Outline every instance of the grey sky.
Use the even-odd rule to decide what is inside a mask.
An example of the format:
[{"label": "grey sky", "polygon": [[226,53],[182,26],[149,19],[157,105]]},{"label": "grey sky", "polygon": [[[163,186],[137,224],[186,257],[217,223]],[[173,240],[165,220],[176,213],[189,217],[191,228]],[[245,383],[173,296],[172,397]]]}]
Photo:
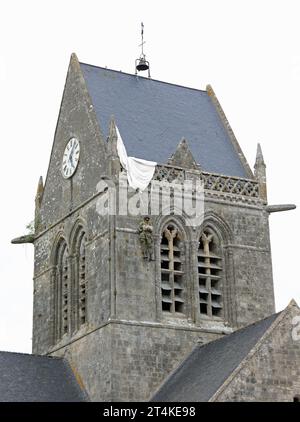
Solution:
[{"label": "grey sky", "polygon": [[[65,0],[40,1],[34,0],[11,0],[0,4],[0,116],[1,139],[0,172],[2,191],[0,253],[1,265],[0,350],[31,351],[33,249],[31,245],[11,245],[9,240],[24,233],[25,227],[33,218],[35,193],[39,176],[46,173],[70,55],[74,50],[80,61],[132,73],[134,69],[134,60],[139,56],[140,22],[145,24],[145,52],[151,63],[151,72],[153,78],[201,89],[211,83],[251,166],[254,162],[257,141],[261,143],[267,167],[269,203],[300,203],[298,182],[300,129],[299,109],[300,87],[300,31],[299,20],[300,4],[297,0],[275,1],[201,0],[171,1],[119,0],[101,1],[87,0],[83,1]],[[293,296],[300,303],[300,287],[298,269],[299,209],[290,212],[271,215],[270,220],[274,276],[277,310],[282,309]]]}]

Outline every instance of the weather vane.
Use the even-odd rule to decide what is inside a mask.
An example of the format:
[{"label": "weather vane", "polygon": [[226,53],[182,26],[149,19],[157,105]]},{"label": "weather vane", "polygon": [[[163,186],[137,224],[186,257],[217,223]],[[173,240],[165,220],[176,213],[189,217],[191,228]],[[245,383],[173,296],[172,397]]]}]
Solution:
[{"label": "weather vane", "polygon": [[139,58],[135,60],[135,73],[137,76],[137,72],[141,71],[145,71],[148,70],[148,76],[150,79],[150,65],[149,61],[146,60],[146,56],[145,56],[143,47],[145,43],[144,38],[144,25],[142,21],[141,26],[141,39],[142,41],[139,47],[141,47],[141,54]]}]

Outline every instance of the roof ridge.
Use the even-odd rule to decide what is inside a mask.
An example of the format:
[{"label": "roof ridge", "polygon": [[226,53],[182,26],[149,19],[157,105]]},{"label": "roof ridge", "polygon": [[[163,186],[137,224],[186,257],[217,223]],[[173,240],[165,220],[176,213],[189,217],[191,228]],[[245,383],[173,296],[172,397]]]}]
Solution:
[{"label": "roof ridge", "polygon": [[160,80],[137,75],[130,73],[108,68],[107,67],[97,66],[92,64],[81,62],[79,60],[79,64],[82,65],[88,66],[107,71],[115,72],[116,73],[134,77],[139,78],[150,81],[157,82],[164,84],[183,88],[199,92],[204,93],[208,95],[206,90],[203,90],[179,84],[169,82]]},{"label": "roof ridge", "polygon": [[[254,326],[259,324],[266,320],[275,316],[276,314],[277,316],[274,321],[275,322],[277,318],[283,311],[281,311],[270,315],[269,316],[262,319],[254,322],[250,324],[240,328],[230,333],[216,339],[210,342],[209,342],[202,344],[198,344],[195,346],[199,348],[199,349],[204,347],[210,344],[218,342],[222,340],[228,336],[230,336],[234,334],[242,332],[247,329]],[[271,326],[273,324],[272,322]]]},{"label": "roof ridge", "polygon": [[23,356],[28,356],[32,357],[45,358],[61,360],[64,360],[64,358],[56,356],[42,355],[35,354],[22,352],[6,351],[1,351],[0,349],[0,355],[3,354],[11,354]]},{"label": "roof ridge", "polygon": [[[274,323],[275,321],[277,318],[283,311],[278,311],[280,312],[276,312],[264,318],[254,322],[248,325],[242,327],[232,332],[231,334],[233,334],[241,332],[249,328],[259,324],[268,319],[272,318],[276,316],[276,319],[275,318]],[[214,341],[218,341],[220,339],[218,339]]]}]

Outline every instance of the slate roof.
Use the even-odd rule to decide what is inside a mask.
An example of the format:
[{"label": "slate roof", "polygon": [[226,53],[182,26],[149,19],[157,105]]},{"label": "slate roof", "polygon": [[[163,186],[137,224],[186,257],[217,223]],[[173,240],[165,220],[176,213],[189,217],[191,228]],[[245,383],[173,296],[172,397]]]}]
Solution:
[{"label": "slate roof", "polygon": [[80,63],[83,75],[96,112],[99,123],[104,135],[108,136],[109,121],[113,114],[129,155],[161,163],[166,163],[173,153],[182,137],[187,140],[194,158],[204,171],[223,174],[230,176],[247,177],[247,173],[207,92],[150,79],[90,65]]},{"label": "slate roof", "polygon": [[77,382],[75,377],[69,365],[64,359],[58,358],[25,354],[6,352],[0,352],[0,402],[81,402],[88,401],[88,398]]},{"label": "slate roof", "polygon": [[275,314],[267,318],[215,341],[209,343],[204,345],[197,345],[194,349],[181,364],[167,379],[153,397],[151,401],[170,402],[204,402],[208,401],[221,386],[234,370],[248,354],[275,320],[279,314]]}]

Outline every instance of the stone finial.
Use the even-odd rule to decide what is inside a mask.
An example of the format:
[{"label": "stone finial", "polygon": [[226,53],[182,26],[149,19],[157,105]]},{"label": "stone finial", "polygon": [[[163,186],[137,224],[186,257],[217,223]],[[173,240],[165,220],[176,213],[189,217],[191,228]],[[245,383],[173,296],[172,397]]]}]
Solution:
[{"label": "stone finial", "polygon": [[41,227],[41,222],[40,209],[44,191],[44,185],[42,176],[40,176],[37,188],[37,190],[35,198],[35,210],[34,229],[35,233],[38,233]]},{"label": "stone finial", "polygon": [[261,146],[259,142],[257,145],[256,161],[255,164],[255,169],[260,166],[262,166],[266,167],[264,160],[264,159]]},{"label": "stone finial", "polygon": [[267,195],[266,174],[266,165],[264,161],[263,155],[260,143],[258,143],[257,148],[256,159],[254,167],[254,174],[259,183],[260,197],[266,201],[267,201]]},{"label": "stone finial", "polygon": [[111,117],[109,128],[108,145],[108,151],[110,155],[118,155],[117,148],[117,140],[118,138],[117,133],[115,120],[113,115]]},{"label": "stone finial", "polygon": [[114,116],[111,116],[110,124],[109,129],[109,134],[107,143],[108,149],[107,148],[108,153],[109,163],[109,171],[111,176],[118,174],[119,174],[121,168],[118,153],[117,146],[117,142],[118,138],[115,120]]},{"label": "stone finial", "polygon": [[40,176],[38,184],[37,189],[35,200],[36,206],[38,208],[40,207],[43,194],[44,190],[43,178],[44,177]]},{"label": "stone finial", "polygon": [[296,301],[294,300],[296,299],[291,299],[291,300],[288,305],[288,308],[292,307],[296,307],[299,308],[299,307]]},{"label": "stone finial", "polygon": [[112,115],[110,120],[109,133],[109,138],[112,138],[117,139],[117,135],[116,124],[114,115]]},{"label": "stone finial", "polygon": [[78,58],[75,52],[72,52],[70,59],[70,61],[71,63],[76,65],[77,66],[81,65],[79,63],[79,62]]},{"label": "stone finial", "polygon": [[209,84],[207,84],[206,87],[206,91],[208,95],[212,97],[215,96],[215,93],[211,85]]},{"label": "stone finial", "polygon": [[176,150],[170,159],[169,159],[167,164],[184,168],[189,169],[201,170],[200,166],[198,165],[193,156],[189,148],[187,140],[184,138],[182,138],[177,147]]}]

